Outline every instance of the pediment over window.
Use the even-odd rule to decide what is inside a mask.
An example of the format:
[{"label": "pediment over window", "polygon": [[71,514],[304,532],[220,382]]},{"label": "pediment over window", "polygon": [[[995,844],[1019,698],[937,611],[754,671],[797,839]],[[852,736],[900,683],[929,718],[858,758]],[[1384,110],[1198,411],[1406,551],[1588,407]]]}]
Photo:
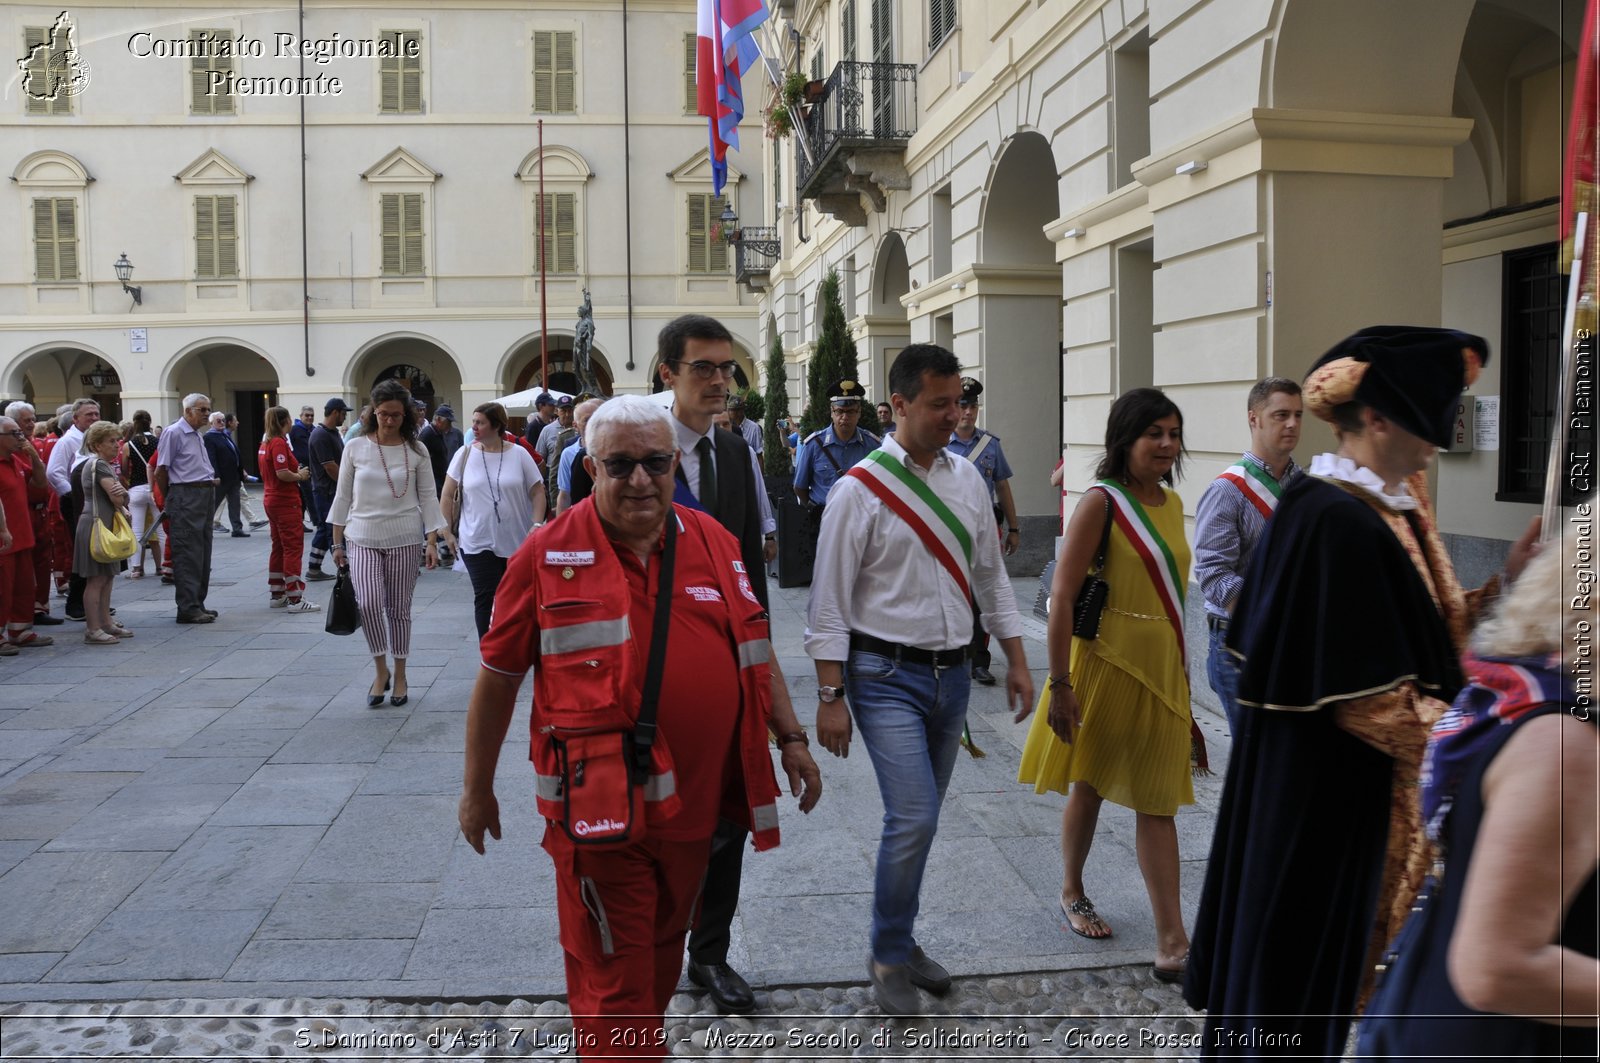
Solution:
[{"label": "pediment over window", "polygon": [[28,155],[18,165],[13,174],[13,180],[23,187],[38,186],[71,186],[82,187],[94,180],[87,172],[85,167],[71,155],[55,150],[41,150]]},{"label": "pediment over window", "polygon": [[[569,183],[577,181],[585,182],[594,176],[592,169],[585,159],[573,149],[556,145],[546,145],[543,149],[544,178],[548,181]],[[540,150],[536,148],[526,156],[518,168],[516,176],[521,181],[537,181],[539,176]]]},{"label": "pediment over window", "polygon": [[175,180],[185,184],[206,185],[237,185],[253,180],[253,176],[245,172],[215,148],[209,149],[175,176]]},{"label": "pediment over window", "polygon": [[[712,180],[712,166],[709,148],[702,148],[678,166],[667,172],[667,178],[680,183],[700,183],[709,184]],[[742,181],[744,176],[742,172],[734,167],[730,161],[727,168],[727,184],[736,184]]]},{"label": "pediment over window", "polygon": [[376,183],[432,183],[443,175],[425,164],[403,147],[398,147],[361,174],[363,179]]}]

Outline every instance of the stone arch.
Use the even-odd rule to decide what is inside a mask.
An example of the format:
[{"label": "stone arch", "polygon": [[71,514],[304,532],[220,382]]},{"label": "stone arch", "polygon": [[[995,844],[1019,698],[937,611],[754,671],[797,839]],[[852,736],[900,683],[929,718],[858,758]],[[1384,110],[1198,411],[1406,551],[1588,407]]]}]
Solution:
[{"label": "stone arch", "polygon": [[13,173],[13,180],[22,185],[86,185],[93,180],[84,166],[74,156],[58,150],[44,149],[25,156],[18,164]]},{"label": "stone arch", "polygon": [[[539,385],[540,377],[540,333],[532,332],[520,338],[506,349],[496,369],[496,380],[504,395]],[[569,328],[547,330],[550,371],[549,387],[562,391],[577,392],[576,377],[572,361],[573,331]],[[603,394],[614,394],[616,375],[604,345],[595,340],[591,347],[591,369]],[[562,384],[574,384],[570,388]]]},{"label": "stone arch", "polygon": [[972,268],[976,283],[981,365],[973,367],[984,383],[984,406],[1004,413],[1004,425],[986,413],[979,425],[1003,436],[1006,455],[1015,472],[1011,484],[1019,516],[1035,520],[1041,539],[1047,536],[1045,517],[1054,518],[1058,502],[1047,481],[1061,445],[1060,366],[1062,288],[1053,244],[1043,228],[1059,215],[1058,168],[1049,141],[1037,131],[1026,129],[1011,134],[995,156],[983,195],[978,236],[979,260]]},{"label": "stone arch", "polygon": [[265,433],[265,411],[279,402],[278,394],[282,379],[281,369],[264,348],[245,340],[225,336],[205,338],[185,345],[163,366],[158,379],[162,388],[174,399],[197,391],[211,398],[213,410],[233,413],[239,421],[236,438],[245,471],[255,474],[256,445]]},{"label": "stone arch", "polygon": [[[34,405],[42,418],[53,413],[55,407],[80,397],[95,397],[103,407],[121,419],[120,394],[123,385],[122,366],[99,348],[75,340],[71,341],[48,341],[23,350],[6,367],[1,377],[7,400],[20,398]],[[116,391],[81,383],[83,374],[92,374],[97,364],[115,377]]]},{"label": "stone arch", "polygon": [[1278,0],[1274,14],[1276,29],[1266,51],[1267,61],[1263,84],[1266,104],[1274,108],[1445,116],[1451,115],[1456,68],[1474,0],[1453,0],[1428,6],[1426,17],[1398,18],[1391,0],[1343,0],[1336,4]]},{"label": "stone arch", "polygon": [[906,312],[900,300],[910,289],[909,262],[904,242],[898,232],[891,231],[880,242],[874,263],[872,287],[872,311],[873,315],[904,317]]},{"label": "stone arch", "polygon": [[342,385],[345,391],[355,396],[351,404],[359,408],[382,375],[397,367],[413,367],[426,377],[432,391],[430,410],[439,403],[448,402],[459,407],[461,400],[461,363],[454,351],[434,337],[411,331],[392,331],[372,338],[358,348],[347,362]]}]

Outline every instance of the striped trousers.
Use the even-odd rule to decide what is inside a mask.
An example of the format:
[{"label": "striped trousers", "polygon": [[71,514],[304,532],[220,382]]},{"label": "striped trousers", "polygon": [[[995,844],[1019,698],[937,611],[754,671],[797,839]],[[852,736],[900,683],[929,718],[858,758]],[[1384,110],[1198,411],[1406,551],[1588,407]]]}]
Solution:
[{"label": "striped trousers", "polygon": [[412,600],[424,547],[421,543],[393,548],[370,548],[347,542],[352,580],[362,620],[362,627],[372,656],[377,657],[387,653],[396,658],[408,658],[412,624]]}]

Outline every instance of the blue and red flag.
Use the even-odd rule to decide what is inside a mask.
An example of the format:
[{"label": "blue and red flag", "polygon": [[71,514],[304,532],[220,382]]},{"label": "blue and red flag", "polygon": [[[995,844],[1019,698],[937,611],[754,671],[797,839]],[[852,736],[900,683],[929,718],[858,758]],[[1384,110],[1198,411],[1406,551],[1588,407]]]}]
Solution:
[{"label": "blue and red flag", "polygon": [[754,38],[755,29],[770,16],[763,0],[698,0],[697,96],[699,113],[708,117],[714,193],[720,195],[726,180],[726,153],[729,147],[739,149],[738,126],[745,114],[741,78],[759,61],[760,53]]}]

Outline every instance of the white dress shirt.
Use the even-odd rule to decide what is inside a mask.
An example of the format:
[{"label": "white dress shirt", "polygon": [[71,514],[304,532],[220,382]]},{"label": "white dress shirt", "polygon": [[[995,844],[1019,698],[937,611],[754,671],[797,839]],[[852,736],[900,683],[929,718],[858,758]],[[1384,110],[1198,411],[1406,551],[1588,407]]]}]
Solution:
[{"label": "white dress shirt", "polygon": [[46,471],[47,481],[60,498],[70,495],[73,488],[72,473],[86,457],[82,452],[84,432],[73,423],[59,438],[51,452]]},{"label": "white dress shirt", "polygon": [[[815,660],[847,660],[852,630],[904,646],[937,651],[964,647],[972,641],[972,609],[947,569],[934,558],[912,527],[856,478],[845,476],[835,485],[824,512],[815,560],[804,643],[807,653]],[[975,466],[941,448],[928,470],[916,464],[892,435],[884,437],[881,447],[927,486],[954,513],[974,541],[970,583],[988,633],[1000,639],[1021,636],[1022,628],[1009,579],[1004,569],[987,486]]]},{"label": "white dress shirt", "polygon": [[[674,415],[672,418],[679,455],[679,463],[690,491],[698,501],[699,495],[699,459],[697,447],[701,438],[712,438],[714,455],[714,424],[703,433],[697,433]],[[759,516],[763,535],[774,533],[778,527],[765,488],[765,482],[758,457],[752,449],[750,458],[756,491]]]}]

